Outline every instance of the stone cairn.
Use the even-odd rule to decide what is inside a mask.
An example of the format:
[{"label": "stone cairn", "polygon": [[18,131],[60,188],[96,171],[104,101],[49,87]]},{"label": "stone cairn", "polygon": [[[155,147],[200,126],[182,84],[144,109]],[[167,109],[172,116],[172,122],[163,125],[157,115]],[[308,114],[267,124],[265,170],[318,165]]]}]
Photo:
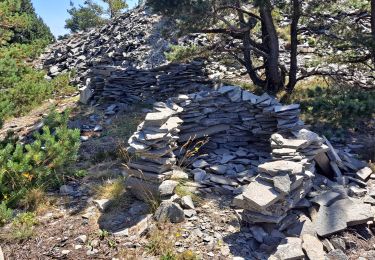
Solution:
[{"label": "stone cairn", "polygon": [[[215,192],[221,194],[233,195],[233,205],[241,218],[248,223],[259,225],[266,223],[277,225],[283,230],[292,225],[301,225],[292,230],[304,230],[302,225],[313,225],[316,233],[320,236],[324,237],[343,230],[348,226],[364,223],[374,218],[371,205],[364,203],[375,200],[364,199],[366,182],[372,173],[371,169],[345,152],[337,153],[328,140],[304,128],[304,124],[299,119],[299,104],[281,105],[277,100],[266,94],[258,96],[234,86],[223,86],[218,89],[170,98],[165,103],[161,102],[155,103],[153,111],[147,114],[145,120],[129,140],[129,152],[132,158],[126,166],[127,186],[137,197],[145,200],[158,198],[169,199],[174,193],[178,178],[184,177],[183,167],[195,181],[200,192]],[[299,222],[294,218],[294,209],[311,208],[319,209],[312,223],[310,219]],[[186,158],[189,151],[189,144],[204,144],[194,156]],[[336,223],[330,223],[333,218]]]}]

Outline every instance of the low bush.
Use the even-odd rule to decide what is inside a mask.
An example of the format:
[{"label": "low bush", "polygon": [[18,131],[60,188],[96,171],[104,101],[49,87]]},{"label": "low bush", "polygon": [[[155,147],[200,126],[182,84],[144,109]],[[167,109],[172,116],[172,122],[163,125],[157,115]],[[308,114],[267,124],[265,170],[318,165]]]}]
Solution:
[{"label": "low bush", "polygon": [[69,84],[71,73],[62,74],[51,80],[46,80],[44,71],[34,69],[27,61],[38,56],[43,49],[45,43],[41,41],[37,41],[29,45],[21,44],[15,44],[5,47],[0,48],[0,127],[3,120],[9,117],[22,115],[28,112],[35,107],[39,105],[45,100],[52,97],[54,94],[59,96],[73,93],[77,90]]},{"label": "low bush", "polygon": [[67,115],[62,115],[61,117],[49,118],[41,131],[34,134],[34,141],[26,145],[15,142],[10,142],[0,144],[0,200],[4,200],[9,205],[15,205],[18,201],[24,197],[28,190],[36,187],[41,188],[46,188],[61,183],[64,179],[64,171],[69,164],[76,160],[80,143],[80,132],[78,129],[74,130],[68,129],[66,122]]},{"label": "low bush", "polygon": [[5,224],[10,221],[13,215],[13,210],[7,207],[6,203],[3,201],[0,205],[0,227],[4,225]]},{"label": "low bush", "polygon": [[203,57],[209,52],[206,48],[197,46],[193,44],[189,46],[171,45],[170,51],[165,53],[165,55],[168,61],[173,62],[185,62],[193,60],[194,58]]},{"label": "low bush", "polygon": [[356,127],[360,121],[367,120],[373,117],[375,113],[375,91],[370,91],[354,88],[330,87],[324,87],[316,86],[307,89],[297,90],[292,96],[292,102],[300,103],[301,105],[302,112],[305,116],[306,123],[319,124],[326,124],[332,127],[345,128]]}]

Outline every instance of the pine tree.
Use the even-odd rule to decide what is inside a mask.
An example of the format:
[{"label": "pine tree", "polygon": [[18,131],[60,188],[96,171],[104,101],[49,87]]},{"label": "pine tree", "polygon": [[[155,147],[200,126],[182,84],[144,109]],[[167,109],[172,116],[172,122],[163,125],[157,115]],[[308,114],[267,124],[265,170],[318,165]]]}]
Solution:
[{"label": "pine tree", "polygon": [[20,12],[21,6],[21,0],[2,0],[0,3],[0,46],[8,44],[14,35],[14,31],[19,29],[26,28],[30,23],[28,15]]},{"label": "pine tree", "polygon": [[21,4],[19,12],[27,15],[29,20],[28,26],[19,30],[16,30],[12,39],[11,42],[18,43],[29,43],[41,39],[46,41],[51,42],[55,39],[48,26],[44,22],[41,17],[37,16],[34,8],[30,0],[21,0]]},{"label": "pine tree", "polygon": [[77,9],[71,1],[70,4],[71,8],[67,10],[71,17],[65,21],[65,28],[69,30],[74,33],[74,32],[83,31],[94,27],[99,26],[105,23],[106,19],[102,17],[104,13],[103,8],[99,5],[95,3],[90,0],[86,0],[84,4],[79,6]]},{"label": "pine tree", "polygon": [[124,9],[128,8],[126,1],[122,0],[104,0],[102,1],[108,4],[107,14],[108,13],[111,18],[113,18],[120,14]]}]

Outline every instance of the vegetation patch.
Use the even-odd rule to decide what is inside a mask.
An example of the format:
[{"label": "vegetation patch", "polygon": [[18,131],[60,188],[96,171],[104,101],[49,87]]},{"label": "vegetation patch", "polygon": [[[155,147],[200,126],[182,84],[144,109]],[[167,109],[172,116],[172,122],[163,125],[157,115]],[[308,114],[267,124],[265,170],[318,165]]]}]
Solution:
[{"label": "vegetation patch", "polygon": [[[318,78],[304,84],[303,83],[297,88],[290,98],[289,102],[301,104],[302,116],[305,121],[309,124],[320,126],[329,127],[325,130],[336,129],[344,129],[353,128],[365,123],[369,122],[369,119],[374,117],[375,113],[375,91],[349,87],[338,86],[328,86],[326,82]],[[327,138],[331,134],[327,133]],[[333,83],[327,82],[331,85]]]},{"label": "vegetation patch", "polygon": [[170,47],[170,51],[165,53],[166,59],[171,62],[187,62],[199,57],[200,58],[209,56],[208,55],[209,51],[208,49],[204,47],[200,47],[196,45],[183,46],[177,45],[171,45]]},{"label": "vegetation patch", "polygon": [[80,143],[80,133],[79,129],[73,130],[67,128],[67,114],[59,116],[48,116],[45,125],[41,131],[34,134],[32,143],[26,144],[22,144],[13,140],[8,140],[0,144],[0,200],[4,201],[9,205],[14,205],[27,194],[28,191],[36,187],[42,189],[56,185],[64,181],[64,176],[70,174],[64,171],[68,165],[76,160]]}]

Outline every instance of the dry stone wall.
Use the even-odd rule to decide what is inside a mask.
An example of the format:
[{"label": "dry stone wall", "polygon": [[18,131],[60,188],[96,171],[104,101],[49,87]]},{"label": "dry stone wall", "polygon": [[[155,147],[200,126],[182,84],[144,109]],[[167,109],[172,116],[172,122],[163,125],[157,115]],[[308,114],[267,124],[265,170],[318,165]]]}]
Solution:
[{"label": "dry stone wall", "polygon": [[[250,182],[256,173],[259,162],[271,160],[269,139],[274,132],[287,133],[300,129],[303,125],[298,119],[299,109],[298,105],[283,106],[268,94],[257,96],[236,86],[223,86],[217,90],[205,91],[171,98],[165,103],[155,103],[154,111],[148,114],[136,133],[129,139],[130,153],[137,155],[137,159],[129,162],[126,172],[130,176],[127,183],[139,197],[145,198],[145,190],[148,196],[173,195],[173,190],[168,194],[160,190],[164,182],[168,182],[177,170],[178,161],[183,161],[188,149],[177,149],[189,141],[196,142],[207,139],[201,151],[208,155],[195,161],[189,166],[194,169],[195,179],[203,185],[211,186],[231,192],[240,192],[243,185]],[[300,174],[302,179],[297,181],[292,178],[295,186],[307,192],[310,186],[302,181],[311,177],[303,174],[303,164],[298,164],[296,172],[291,172],[295,177]],[[283,197],[290,191],[290,189],[279,195]],[[208,165],[210,169],[209,174],[204,170]],[[266,172],[262,178],[266,179]],[[262,206],[270,206],[270,203]]]},{"label": "dry stone wall", "polygon": [[[348,226],[364,223],[373,219],[373,210],[363,197],[366,193],[365,182],[373,172],[363,163],[353,158],[347,153],[337,153],[328,140],[304,128],[304,124],[299,119],[299,104],[282,105],[274,98],[266,94],[257,96],[236,86],[223,86],[216,90],[204,91],[170,98],[165,102],[155,103],[154,107],[129,140],[129,152],[132,159],[128,162],[124,172],[127,177],[126,186],[139,198],[145,200],[160,198],[164,200],[170,199],[180,178],[191,177],[201,192],[233,195],[233,204],[242,220],[252,224],[262,225],[265,223],[277,225],[281,231],[296,224],[295,230],[303,230],[304,223],[313,227],[313,233],[323,237],[342,231]],[[302,224],[295,220],[295,209],[309,208],[314,205],[320,205],[318,213],[313,222],[308,218]],[[332,219],[336,220],[335,225],[328,224]]]},{"label": "dry stone wall", "polygon": [[138,69],[131,67],[126,68],[106,66],[93,68],[90,72],[91,79],[88,83],[88,87],[92,92],[92,97],[94,101],[101,99],[131,103],[136,103],[142,101],[158,101],[165,100],[172,95],[197,92],[211,87],[212,83],[207,77],[203,68],[203,62],[196,61],[188,64],[170,64],[151,69]]}]

